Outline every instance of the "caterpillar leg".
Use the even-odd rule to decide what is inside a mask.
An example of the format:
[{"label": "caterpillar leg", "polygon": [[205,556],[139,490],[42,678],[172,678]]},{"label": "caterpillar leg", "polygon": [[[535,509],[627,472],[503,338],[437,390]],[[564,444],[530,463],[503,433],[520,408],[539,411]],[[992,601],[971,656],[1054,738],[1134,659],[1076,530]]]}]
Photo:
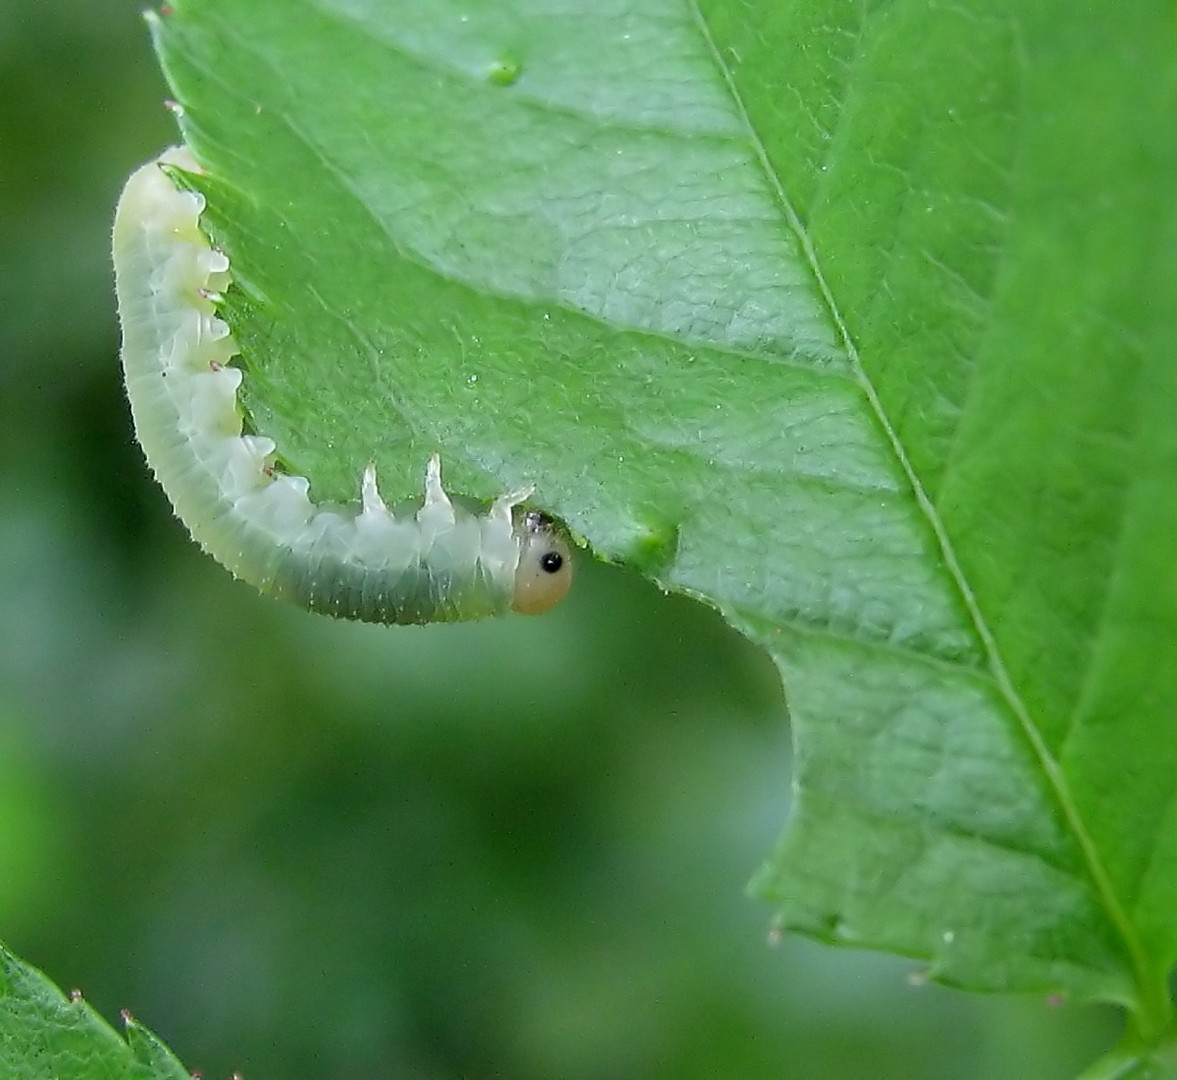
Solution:
[{"label": "caterpillar leg", "polygon": [[362,514],[368,516],[381,514],[388,515],[389,513],[386,505],[378,491],[375,464],[369,462],[364,471],[361,483],[361,492]]},{"label": "caterpillar leg", "polygon": [[529,485],[524,488],[500,496],[494,500],[488,514],[491,519],[511,524],[513,520],[512,510],[531,496],[535,490],[534,485]]},{"label": "caterpillar leg", "polygon": [[426,470],[424,494],[425,494],[423,510],[426,510],[435,505],[450,506],[450,501],[442,486],[441,474],[440,455],[435,452],[429,459]]},{"label": "caterpillar leg", "polygon": [[417,519],[426,533],[433,535],[455,524],[456,518],[452,503],[442,487],[440,457],[436,452],[430,458],[426,469],[423,505],[417,515]]}]

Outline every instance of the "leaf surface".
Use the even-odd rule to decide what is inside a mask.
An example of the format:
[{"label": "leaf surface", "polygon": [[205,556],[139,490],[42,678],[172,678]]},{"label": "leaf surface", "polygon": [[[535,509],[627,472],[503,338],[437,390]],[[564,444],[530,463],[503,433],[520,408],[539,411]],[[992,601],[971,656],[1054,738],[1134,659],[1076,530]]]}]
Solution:
[{"label": "leaf surface", "polygon": [[80,997],[67,998],[47,978],[0,946],[0,1075],[9,1080],[192,1080],[190,1075],[157,1037],[129,1016],[124,1017],[126,1040],[122,1039]]}]

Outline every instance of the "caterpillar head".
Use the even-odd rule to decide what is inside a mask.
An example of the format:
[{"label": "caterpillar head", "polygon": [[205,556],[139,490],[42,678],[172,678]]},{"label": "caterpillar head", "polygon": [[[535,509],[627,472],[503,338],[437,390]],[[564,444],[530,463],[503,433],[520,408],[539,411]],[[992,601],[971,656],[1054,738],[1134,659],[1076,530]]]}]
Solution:
[{"label": "caterpillar head", "polygon": [[559,527],[552,519],[537,511],[526,511],[515,528],[520,542],[520,553],[516,571],[512,606],[515,611],[525,614],[542,614],[557,605],[570,588],[573,575],[573,560],[570,546]]}]

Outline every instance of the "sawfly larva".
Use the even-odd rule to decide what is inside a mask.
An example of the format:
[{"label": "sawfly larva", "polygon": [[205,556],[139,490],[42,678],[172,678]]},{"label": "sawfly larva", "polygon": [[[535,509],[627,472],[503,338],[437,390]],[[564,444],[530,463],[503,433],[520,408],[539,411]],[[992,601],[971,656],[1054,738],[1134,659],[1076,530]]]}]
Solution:
[{"label": "sawfly larva", "polygon": [[201,546],[233,573],[263,591],[333,616],[385,623],[455,622],[513,610],[534,615],[551,609],[567,592],[572,576],[572,552],[561,530],[548,516],[522,506],[532,489],[502,495],[481,513],[453,503],[442,487],[439,457],[433,454],[426,467],[423,505],[405,514],[390,511],[378,492],[374,465],[364,468],[357,507],[317,506],[310,500],[308,479],[275,470],[273,440],[245,432],[237,395],[243,372],[230,362],[238,351],[227,324],[216,314],[216,301],[232,281],[227,256],[211,247],[199,227],[203,196],[177,188],[161,165],[199,174],[201,168],[185,148],[173,148],[133,173],[122,193],[114,224],[113,253],[122,337],[122,364],[136,432],[151,467],[177,513]]}]

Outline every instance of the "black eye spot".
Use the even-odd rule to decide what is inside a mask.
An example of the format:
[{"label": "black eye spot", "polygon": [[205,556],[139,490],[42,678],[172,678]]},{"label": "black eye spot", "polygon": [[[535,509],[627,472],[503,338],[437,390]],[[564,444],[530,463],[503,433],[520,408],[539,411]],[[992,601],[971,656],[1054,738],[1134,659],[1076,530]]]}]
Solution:
[{"label": "black eye spot", "polygon": [[543,554],[539,560],[540,569],[550,574],[556,574],[562,567],[564,562],[563,557],[559,552],[553,551],[548,551]]}]

